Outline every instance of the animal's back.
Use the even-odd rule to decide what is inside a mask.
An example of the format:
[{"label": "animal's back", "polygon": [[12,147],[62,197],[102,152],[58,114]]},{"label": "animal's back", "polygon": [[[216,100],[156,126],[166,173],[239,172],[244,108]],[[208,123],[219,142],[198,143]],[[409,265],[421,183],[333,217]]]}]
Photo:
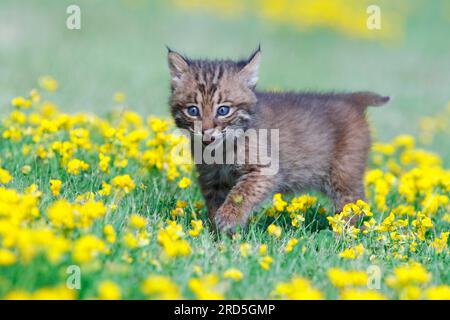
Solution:
[{"label": "animal's back", "polygon": [[295,191],[310,188],[319,188],[325,191],[323,186],[329,183],[330,174],[335,163],[336,156],[341,156],[341,150],[354,151],[360,159],[354,165],[358,167],[364,166],[370,144],[370,136],[365,114],[367,104],[380,103],[383,97],[370,93],[322,93],[302,92],[298,93],[292,92],[281,93],[263,92],[257,92],[258,106],[255,126],[259,128],[267,128],[279,130],[279,152],[280,168],[279,175],[285,190]]}]

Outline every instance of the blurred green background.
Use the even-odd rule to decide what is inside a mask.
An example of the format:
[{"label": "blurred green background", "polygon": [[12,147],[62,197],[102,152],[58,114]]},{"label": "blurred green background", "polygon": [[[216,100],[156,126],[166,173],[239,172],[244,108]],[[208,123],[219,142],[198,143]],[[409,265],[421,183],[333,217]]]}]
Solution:
[{"label": "blurred green background", "polygon": [[[113,107],[112,95],[119,90],[126,94],[129,108],[142,114],[168,115],[169,80],[166,59],[166,44],[192,57],[238,58],[248,56],[260,42],[263,52],[259,88],[274,88],[284,90],[370,90],[393,96],[392,102],[385,108],[371,109],[369,114],[377,139],[386,140],[401,132],[418,135],[420,117],[434,115],[444,109],[450,99],[450,6],[448,1],[372,1],[381,7],[382,31],[367,31],[361,16],[366,17],[365,8],[369,2],[352,0],[280,1],[258,0],[237,1],[225,0],[210,1],[80,0],[20,0],[0,0],[0,98],[2,110],[8,106],[11,98],[17,95],[25,95],[35,86],[38,76],[50,74],[60,82],[60,88],[51,99],[67,112],[86,111],[104,114]],[[81,7],[81,30],[66,29],[67,8],[72,3]],[[439,152],[448,165],[450,158],[448,134],[437,135],[431,148]]]}]

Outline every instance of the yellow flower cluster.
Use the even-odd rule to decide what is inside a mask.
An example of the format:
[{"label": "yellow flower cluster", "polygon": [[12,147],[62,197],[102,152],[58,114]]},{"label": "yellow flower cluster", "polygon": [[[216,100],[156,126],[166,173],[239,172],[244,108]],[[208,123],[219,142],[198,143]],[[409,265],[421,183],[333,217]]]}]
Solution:
[{"label": "yellow flower cluster", "polygon": [[177,285],[172,282],[170,278],[163,276],[155,275],[151,275],[142,283],[141,290],[145,293],[147,297],[155,299],[170,300],[176,300],[182,298]]},{"label": "yellow flower cluster", "polygon": [[203,224],[202,220],[193,220],[192,219],[191,224],[192,229],[190,231],[189,229],[189,234],[193,237],[197,237],[200,233],[200,232],[203,228]]},{"label": "yellow flower cluster", "polygon": [[119,286],[115,283],[113,281],[107,280],[101,282],[98,287],[99,297],[99,299],[104,300],[120,300],[121,298],[121,290]]},{"label": "yellow flower cluster", "polygon": [[[97,263],[102,256],[107,256],[118,239],[130,249],[149,245],[149,235],[145,229],[147,222],[143,216],[133,213],[129,218],[129,229],[125,228],[118,235],[116,227],[116,218],[110,219],[117,207],[126,200],[126,196],[136,190],[136,181],[123,169],[132,165],[132,172],[139,175],[156,171],[170,180],[176,179],[183,173],[184,177],[180,182],[180,187],[187,188],[190,183],[188,176],[193,168],[188,155],[171,156],[171,151],[187,140],[169,133],[172,127],[170,121],[149,117],[147,124],[137,114],[127,111],[112,114],[108,120],[87,114],[77,114],[71,115],[60,112],[54,103],[43,99],[39,90],[33,89],[27,97],[16,97],[11,100],[12,111],[1,119],[0,130],[2,146],[12,150],[0,159],[0,267],[27,264],[42,256],[55,265],[67,258],[78,264]],[[158,234],[159,242],[168,256],[189,254],[191,249],[187,241],[177,238],[181,234],[175,225],[170,224]],[[9,298],[36,298],[57,295],[64,299],[65,293],[58,289],[44,289],[33,292],[10,291]],[[32,172],[42,175],[41,168],[51,168],[52,179],[35,182],[19,191],[14,188],[23,183],[19,181]],[[121,290],[112,282],[106,280],[98,285],[98,297],[102,299],[113,299],[121,297]],[[53,92],[58,89],[59,83],[49,75],[39,78],[39,86],[46,91]],[[3,163],[15,163],[20,158],[20,171],[13,174],[1,165]],[[202,228],[202,220],[194,220],[191,235],[198,234]],[[134,260],[126,252],[123,260]],[[83,180],[93,183],[86,189]],[[124,98],[117,95],[117,101],[123,102]],[[103,231],[99,234],[95,232],[99,227]],[[53,198],[47,198],[47,189]],[[68,297],[75,297],[75,290]],[[69,198],[60,198],[62,193]],[[81,192],[73,194],[79,188]],[[80,179],[81,173],[86,175]]]},{"label": "yellow flower cluster", "polygon": [[368,281],[368,277],[366,272],[360,271],[355,271],[353,270],[347,271],[335,268],[333,268],[328,270],[328,276],[333,286],[339,288],[352,287],[365,286]]},{"label": "yellow flower cluster", "polygon": [[66,229],[83,228],[87,228],[91,227],[95,220],[103,217],[106,213],[107,209],[103,203],[99,201],[88,200],[88,201],[82,204],[76,203],[70,203],[66,200],[62,199],[63,200],[58,200],[51,204],[47,212],[47,216],[51,223],[57,228]]},{"label": "yellow flower cluster", "polygon": [[326,217],[333,231],[345,238],[351,238],[356,239],[359,233],[360,233],[360,229],[355,227],[353,223],[355,220],[355,218],[364,217],[370,217],[373,215],[367,203],[359,199],[356,203],[352,203],[346,204],[340,213],[336,214],[332,217]]},{"label": "yellow flower cluster", "polygon": [[220,288],[218,287],[219,283],[219,277],[214,274],[208,274],[198,278],[193,278],[189,280],[189,287],[194,293],[197,299],[204,300],[220,300],[225,299],[223,295]]},{"label": "yellow flower cluster", "polygon": [[188,242],[182,238],[186,235],[184,233],[181,225],[176,223],[176,221],[168,221],[166,227],[159,230],[157,237],[158,241],[163,248],[165,253],[170,257],[183,256],[188,256],[191,252],[191,248]]},{"label": "yellow flower cluster", "polygon": [[[423,250],[427,247],[434,249],[437,254],[446,252],[448,247],[447,243],[448,235],[445,230],[441,231],[442,238],[439,238],[433,221],[445,221],[446,213],[449,208],[449,191],[450,171],[442,168],[440,159],[437,155],[418,149],[414,149],[415,145],[414,137],[403,135],[395,138],[391,143],[375,144],[372,160],[379,168],[368,171],[365,178],[365,183],[368,196],[375,203],[374,210],[370,208],[369,204],[361,200],[353,204],[347,204],[341,212],[331,217],[327,217],[332,230],[342,237],[348,245],[356,241],[361,241],[361,234],[367,237],[373,237],[381,244],[386,245],[393,258],[405,261],[411,253]],[[355,259],[360,257],[364,251],[362,244],[341,251],[340,257]]]},{"label": "yellow flower cluster", "polygon": [[279,226],[274,225],[276,224],[270,224],[267,229],[268,233],[272,235],[277,238],[280,238],[282,232],[282,228]]},{"label": "yellow flower cluster", "polygon": [[327,271],[329,279],[333,286],[339,289],[340,295],[340,299],[347,300],[382,300],[387,298],[380,293],[375,290],[365,289],[367,287],[369,279],[367,273],[363,271],[351,270],[343,270],[336,268],[332,268]]},{"label": "yellow flower cluster", "polygon": [[283,283],[279,283],[276,287],[273,293],[272,292],[273,296],[281,299],[300,300],[318,300],[323,299],[323,294],[318,290],[314,288],[308,280],[300,277],[293,277],[290,282]]},{"label": "yellow flower cluster", "polygon": [[423,298],[432,299],[450,299],[450,286],[446,285],[436,286],[429,286],[424,290],[425,286],[431,281],[431,274],[420,264],[416,262],[412,262],[395,268],[393,274],[386,279],[386,284],[390,287],[396,290],[401,299],[425,299]]},{"label": "yellow flower cluster", "polygon": [[383,8],[383,27],[376,34],[367,27],[367,8],[374,3],[364,0],[292,0],[222,0],[211,1],[205,0],[173,0],[176,6],[190,10],[205,9],[214,14],[233,16],[246,13],[255,14],[263,19],[293,26],[297,26],[307,30],[317,28],[328,28],[352,36],[369,39],[374,38],[390,39],[398,37],[402,34],[402,26],[404,17],[410,10],[410,6],[404,1],[394,4],[388,1],[382,1],[376,4]]},{"label": "yellow flower cluster", "polygon": [[354,247],[345,249],[344,251],[339,254],[339,257],[347,259],[354,259],[358,258],[363,255],[364,251],[364,246],[361,244],[358,245]]},{"label": "yellow flower cluster", "polygon": [[126,193],[130,193],[134,188],[135,190],[135,184],[134,182],[128,174],[124,174],[126,175],[121,175],[117,176],[112,179],[112,185],[117,188],[122,190]]},{"label": "yellow flower cluster", "polygon": [[5,298],[9,300],[73,300],[75,297],[75,291],[71,290],[61,284],[60,286],[55,287],[51,287],[41,288],[31,293],[23,290],[15,290],[8,293]]},{"label": "yellow flower cluster", "polygon": [[232,279],[236,281],[240,281],[243,277],[243,275],[241,271],[235,268],[230,268],[225,271],[223,276],[226,278]]},{"label": "yellow flower cluster", "polygon": [[[317,203],[317,198],[313,196],[308,195],[304,195],[297,197],[293,198],[290,202],[285,201],[281,193],[276,193],[273,197],[272,203],[272,207],[267,210],[266,213],[269,217],[279,217],[283,212],[287,212],[291,220],[291,225],[295,227],[300,227],[303,221],[305,221],[304,214],[307,210],[313,208]],[[277,236],[277,234],[281,235],[281,228],[280,230],[274,225],[268,227],[268,232]]]},{"label": "yellow flower cluster", "polygon": [[285,250],[285,252],[289,252],[293,251],[294,247],[298,244],[298,239],[294,238],[291,238],[286,245]]}]

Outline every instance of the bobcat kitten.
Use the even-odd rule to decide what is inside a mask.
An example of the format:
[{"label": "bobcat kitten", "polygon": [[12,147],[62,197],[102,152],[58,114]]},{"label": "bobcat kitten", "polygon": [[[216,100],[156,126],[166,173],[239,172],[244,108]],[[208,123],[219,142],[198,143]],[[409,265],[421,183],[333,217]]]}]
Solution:
[{"label": "bobcat kitten", "polygon": [[369,130],[365,115],[367,105],[380,106],[389,101],[389,97],[385,97],[369,92],[343,93],[260,92],[254,89],[257,83],[261,52],[259,48],[246,60],[236,62],[228,60],[191,60],[169,49],[168,60],[171,77],[171,95],[170,100],[171,112],[178,127],[190,130],[194,138],[196,120],[201,123],[204,147],[212,140],[224,140],[226,129],[279,129],[279,172],[274,175],[262,175],[263,165],[246,163],[242,164],[197,164],[199,185],[206,202],[210,222],[221,231],[234,232],[237,226],[245,226],[252,211],[262,202],[277,192],[287,193],[300,192],[311,189],[321,191],[333,200],[337,212],[346,204],[364,198],[363,178],[371,142]]}]

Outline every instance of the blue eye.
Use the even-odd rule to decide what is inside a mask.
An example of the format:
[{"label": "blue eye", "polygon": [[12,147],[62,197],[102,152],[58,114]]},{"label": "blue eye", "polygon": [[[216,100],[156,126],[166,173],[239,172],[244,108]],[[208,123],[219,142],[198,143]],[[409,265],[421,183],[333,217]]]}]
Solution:
[{"label": "blue eye", "polygon": [[217,110],[217,114],[220,116],[224,116],[228,114],[230,111],[230,107],[228,106],[220,106]]},{"label": "blue eye", "polygon": [[187,109],[187,113],[191,116],[193,117],[197,117],[199,115],[199,111],[198,107],[194,106],[190,106]]}]

